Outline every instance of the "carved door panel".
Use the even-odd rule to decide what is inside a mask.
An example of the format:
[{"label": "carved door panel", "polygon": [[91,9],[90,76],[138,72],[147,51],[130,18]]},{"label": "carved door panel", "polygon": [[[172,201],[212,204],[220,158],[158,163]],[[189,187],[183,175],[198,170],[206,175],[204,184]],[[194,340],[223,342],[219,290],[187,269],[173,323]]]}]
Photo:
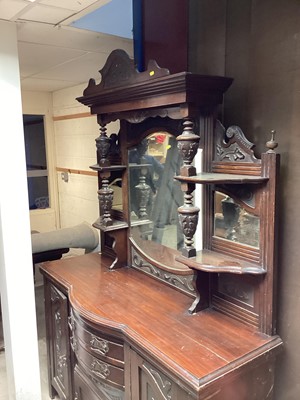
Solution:
[{"label": "carved door panel", "polygon": [[76,365],[74,372],[74,393],[75,391],[74,399],[77,400],[105,400],[108,398],[101,397],[93,390],[91,388],[91,383],[85,379],[85,378]]},{"label": "carved door panel", "polygon": [[131,376],[132,400],[190,400],[195,399],[181,388],[167,376],[140,356],[135,352],[131,350]]},{"label": "carved door panel", "polygon": [[47,282],[45,286],[46,322],[47,338],[49,369],[49,379],[50,393],[54,395],[56,391],[61,399],[70,400],[73,398],[72,394],[71,371],[70,351],[68,323],[68,299],[64,294],[53,285]]}]

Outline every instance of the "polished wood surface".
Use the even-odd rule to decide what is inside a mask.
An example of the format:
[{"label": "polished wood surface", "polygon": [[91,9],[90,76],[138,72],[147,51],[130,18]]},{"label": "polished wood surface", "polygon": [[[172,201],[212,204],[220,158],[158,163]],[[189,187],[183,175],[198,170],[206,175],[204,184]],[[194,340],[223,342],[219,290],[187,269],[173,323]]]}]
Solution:
[{"label": "polished wood surface", "polygon": [[212,379],[212,375],[216,378],[236,367],[243,368],[246,364],[267,352],[280,346],[281,341],[277,336],[269,337],[222,314],[209,309],[195,315],[190,315],[186,312],[190,302],[189,297],[131,268],[125,268],[113,271],[107,270],[111,260],[96,253],[73,258],[69,258],[48,263],[41,268],[47,278],[62,285],[68,291],[71,304],[81,317],[100,327],[107,328],[121,336],[132,345],[139,346],[154,359],[195,389]]},{"label": "polished wood surface", "polygon": [[260,266],[238,259],[234,257],[230,257],[214,251],[208,250],[202,250],[198,251],[196,257],[188,258],[181,256],[178,257],[177,260],[193,269],[202,271],[206,272],[219,273],[248,274],[259,275],[266,274],[267,271]]},{"label": "polished wood surface", "polygon": [[187,177],[178,175],[178,176],[173,177],[177,180],[182,182],[186,182],[204,184],[232,184],[253,183],[258,183],[266,181],[268,178],[264,177],[248,175],[233,174],[219,173],[201,173],[194,176]]},{"label": "polished wood surface", "polygon": [[136,249],[143,257],[146,260],[152,264],[157,266],[163,270],[176,273],[180,275],[190,275],[193,273],[184,264],[177,261],[176,258],[180,256],[180,252],[176,250],[171,248],[152,241],[142,239],[139,233],[134,234],[134,229],[130,229],[133,233],[129,240]]}]

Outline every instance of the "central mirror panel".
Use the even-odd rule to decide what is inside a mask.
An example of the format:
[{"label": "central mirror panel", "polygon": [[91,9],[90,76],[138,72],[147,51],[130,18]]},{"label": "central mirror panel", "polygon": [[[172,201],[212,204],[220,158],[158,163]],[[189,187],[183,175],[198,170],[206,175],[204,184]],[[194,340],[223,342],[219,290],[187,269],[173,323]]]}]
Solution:
[{"label": "central mirror panel", "polygon": [[129,161],[129,191],[130,221],[131,237],[134,243],[151,259],[156,259],[159,263],[160,253],[165,249],[173,249],[177,254],[183,246],[183,237],[181,229],[179,225],[177,208],[183,204],[183,194],[180,187],[180,184],[173,179],[178,172],[180,167],[180,160],[177,149],[177,144],[175,136],[163,131],[154,133],[148,136],[137,145],[129,149],[128,159]]}]

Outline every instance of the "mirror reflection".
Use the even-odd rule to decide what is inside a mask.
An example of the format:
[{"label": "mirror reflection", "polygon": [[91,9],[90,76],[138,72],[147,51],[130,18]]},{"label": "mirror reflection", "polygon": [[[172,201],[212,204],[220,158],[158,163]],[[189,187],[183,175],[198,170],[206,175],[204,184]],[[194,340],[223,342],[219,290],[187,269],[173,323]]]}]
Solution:
[{"label": "mirror reflection", "polygon": [[183,195],[179,183],[172,178],[178,173],[180,162],[177,147],[176,138],[168,133],[164,132],[158,132],[150,135],[136,146],[129,150],[129,197],[130,209],[131,235],[137,244],[145,246],[144,240],[148,243],[147,247],[142,250],[146,252],[155,249],[155,242],[173,249],[179,250],[183,244],[183,237],[179,226],[177,208],[183,204]]},{"label": "mirror reflection", "polygon": [[122,178],[120,177],[115,177],[109,185],[113,190],[114,191],[112,209],[121,212],[123,211],[122,192]]},{"label": "mirror reflection", "polygon": [[230,197],[220,192],[216,191],[214,195],[215,216],[214,225],[214,235],[231,241],[252,246],[258,248],[259,244],[260,222],[259,217],[249,213],[242,207],[238,204]]}]

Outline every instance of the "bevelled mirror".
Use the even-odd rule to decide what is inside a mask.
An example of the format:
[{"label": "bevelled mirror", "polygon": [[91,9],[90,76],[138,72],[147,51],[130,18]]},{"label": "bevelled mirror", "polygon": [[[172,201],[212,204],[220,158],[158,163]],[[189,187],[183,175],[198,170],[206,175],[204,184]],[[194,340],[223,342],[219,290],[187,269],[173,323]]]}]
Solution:
[{"label": "bevelled mirror", "polygon": [[221,192],[216,191],[214,194],[214,207],[215,211],[214,226],[214,236],[234,242],[239,243],[257,248],[259,248],[260,224],[260,218],[249,212],[241,205],[236,203],[233,198]]},{"label": "bevelled mirror", "polygon": [[177,208],[183,204],[183,195],[179,183],[172,178],[178,173],[180,166],[180,158],[178,154],[176,138],[168,132],[163,131],[152,133],[149,135],[138,144],[129,149],[128,157],[129,165],[129,198],[130,220],[130,235],[133,243],[143,251],[149,258],[164,263],[162,256],[162,251],[166,255],[169,249],[174,252],[178,253],[183,245],[183,236],[178,220]]}]

